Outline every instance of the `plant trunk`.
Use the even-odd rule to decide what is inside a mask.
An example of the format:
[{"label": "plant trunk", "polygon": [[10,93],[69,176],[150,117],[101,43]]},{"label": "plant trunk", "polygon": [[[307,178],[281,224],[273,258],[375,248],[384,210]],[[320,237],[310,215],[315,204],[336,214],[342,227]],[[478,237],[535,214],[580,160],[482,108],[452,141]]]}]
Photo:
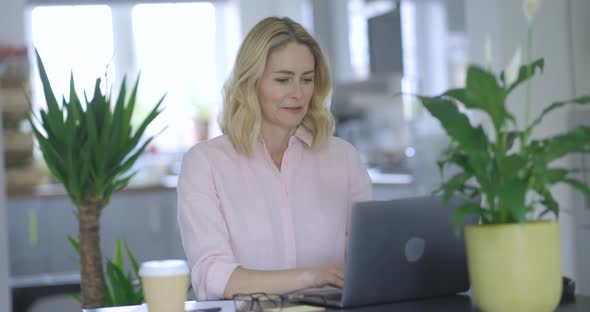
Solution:
[{"label": "plant trunk", "polygon": [[99,228],[99,222],[101,210],[103,204],[99,201],[85,199],[80,207],[78,212],[79,230],[80,262],[81,278],[81,298],[82,308],[86,309],[91,308],[98,308],[104,306],[104,298],[103,287],[104,281],[102,261],[102,256],[100,247]]}]

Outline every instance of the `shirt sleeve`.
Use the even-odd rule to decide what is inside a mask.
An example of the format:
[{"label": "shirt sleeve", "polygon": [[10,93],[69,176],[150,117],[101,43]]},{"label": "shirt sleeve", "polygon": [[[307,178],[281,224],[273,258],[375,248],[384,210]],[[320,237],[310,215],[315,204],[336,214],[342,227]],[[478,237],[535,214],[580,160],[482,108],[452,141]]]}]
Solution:
[{"label": "shirt sleeve", "polygon": [[211,167],[204,152],[196,146],[187,152],[183,158],[178,183],[178,221],[182,242],[191,271],[191,282],[198,301],[223,299],[224,290],[231,274],[239,265],[236,260],[230,245],[230,239],[226,221],[221,209],[214,181]]},{"label": "shirt sleeve", "polygon": [[351,206],[358,202],[369,201],[373,199],[372,183],[366,167],[364,166],[356,149],[351,145],[349,145],[348,161],[349,171],[349,184],[350,204]]},{"label": "shirt sleeve", "polygon": [[[355,203],[365,201],[369,201],[373,199],[372,183],[370,177],[366,168],[362,162],[358,153],[354,146],[349,145],[347,156],[349,175],[349,205],[347,213],[346,238],[348,239],[350,224],[351,210]],[[346,255],[346,248],[345,250],[345,257]]]}]

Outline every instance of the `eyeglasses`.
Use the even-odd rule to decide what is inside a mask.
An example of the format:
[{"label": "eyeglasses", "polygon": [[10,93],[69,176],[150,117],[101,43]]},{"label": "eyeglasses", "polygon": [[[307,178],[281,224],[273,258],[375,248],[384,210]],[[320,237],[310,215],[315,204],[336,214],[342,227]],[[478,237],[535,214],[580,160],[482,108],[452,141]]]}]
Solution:
[{"label": "eyeglasses", "polygon": [[260,292],[262,293],[242,294],[234,294],[233,299],[234,305],[237,312],[262,312],[271,309],[280,312],[288,298],[286,295],[268,294]]}]

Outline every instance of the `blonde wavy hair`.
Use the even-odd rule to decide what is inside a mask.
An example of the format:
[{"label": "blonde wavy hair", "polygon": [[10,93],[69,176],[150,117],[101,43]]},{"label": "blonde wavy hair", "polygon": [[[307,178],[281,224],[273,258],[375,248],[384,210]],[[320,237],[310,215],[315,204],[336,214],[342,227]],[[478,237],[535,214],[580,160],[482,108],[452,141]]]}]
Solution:
[{"label": "blonde wavy hair", "polygon": [[261,131],[262,115],[257,93],[257,85],[264,72],[268,56],[276,49],[292,42],[307,45],[315,59],[314,78],[314,92],[310,101],[308,112],[303,119],[301,125],[311,132],[313,139],[312,147],[316,148],[325,144],[333,134],[334,124],[327,99],[332,87],[328,64],[324,55],[317,41],[298,23],[287,17],[269,17],[260,21],[251,29],[242,43],[238,52],[232,73],[225,85],[223,93],[224,99],[223,110],[219,120],[221,130],[230,140],[238,152],[247,154],[251,153]]}]

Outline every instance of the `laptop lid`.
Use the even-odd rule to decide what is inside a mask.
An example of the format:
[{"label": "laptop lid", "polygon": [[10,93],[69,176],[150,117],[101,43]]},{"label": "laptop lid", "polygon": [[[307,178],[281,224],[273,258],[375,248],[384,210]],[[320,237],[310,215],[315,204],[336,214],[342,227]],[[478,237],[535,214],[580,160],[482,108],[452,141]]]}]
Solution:
[{"label": "laptop lid", "polygon": [[[439,196],[424,196],[384,201],[376,201],[357,203],[352,209],[345,268],[345,282],[339,307],[347,307],[374,304],[454,294],[467,291],[469,287],[465,250],[462,232],[460,238],[455,235],[452,224],[452,216],[456,209],[465,201],[460,197],[445,205]],[[465,223],[477,223],[477,217],[466,218]]]}]

